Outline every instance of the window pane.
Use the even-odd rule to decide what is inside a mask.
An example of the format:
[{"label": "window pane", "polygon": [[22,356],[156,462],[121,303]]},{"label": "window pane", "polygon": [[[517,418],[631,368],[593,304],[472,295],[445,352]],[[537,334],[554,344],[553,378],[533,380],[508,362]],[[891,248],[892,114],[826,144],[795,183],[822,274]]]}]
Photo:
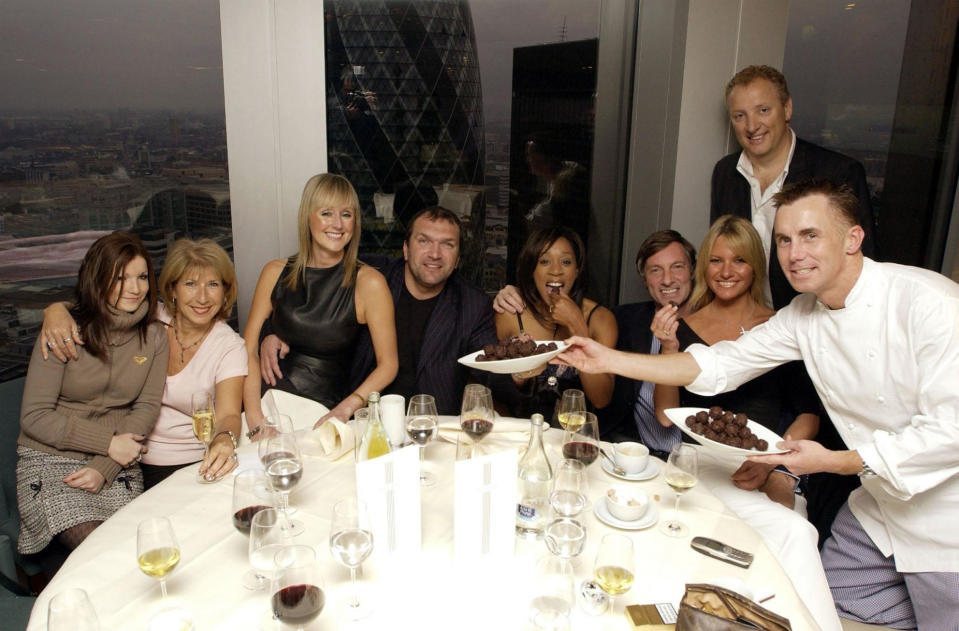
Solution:
[{"label": "window pane", "polygon": [[129,229],[143,237],[159,270],[170,242],[182,236],[210,236],[233,253],[226,151],[218,2],[214,0],[131,3],[124,0],[106,0],[96,3],[63,3],[50,0],[12,0],[5,2],[0,30],[5,52],[0,57],[0,347],[0,381],[24,374],[42,316],[39,309],[54,300],[71,299],[77,269],[89,245],[109,230]]}]

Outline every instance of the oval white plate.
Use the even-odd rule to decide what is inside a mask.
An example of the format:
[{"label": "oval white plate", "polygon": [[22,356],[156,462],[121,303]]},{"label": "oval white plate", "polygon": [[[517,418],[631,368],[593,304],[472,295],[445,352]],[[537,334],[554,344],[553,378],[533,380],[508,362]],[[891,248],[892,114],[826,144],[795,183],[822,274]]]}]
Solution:
[{"label": "oval white plate", "polygon": [[648,461],[646,467],[641,471],[635,474],[620,475],[615,472],[607,459],[602,458],[602,469],[610,475],[616,478],[629,481],[645,481],[656,477],[660,470],[660,461],[656,458],[651,456]]},{"label": "oval white plate", "polygon": [[658,510],[654,502],[650,502],[648,509],[640,519],[630,522],[624,521],[617,518],[610,514],[603,498],[599,498],[594,504],[594,515],[602,522],[615,528],[626,530],[641,530],[647,528],[656,524],[658,520]]},{"label": "oval white plate", "polygon": [[692,431],[685,423],[687,417],[709,409],[694,407],[686,407],[682,408],[673,408],[664,410],[665,414],[679,429],[698,443],[710,450],[745,456],[755,455],[787,453],[787,450],[777,449],[775,445],[783,440],[779,435],[756,422],[751,420],[747,420],[747,426],[758,438],[766,440],[768,444],[767,450],[736,448],[707,438]]},{"label": "oval white plate", "polygon": [[529,371],[544,365],[550,360],[566,349],[566,345],[563,341],[549,340],[536,341],[537,345],[553,342],[558,346],[556,350],[520,358],[486,361],[477,361],[476,357],[483,353],[482,349],[459,358],[458,362],[471,368],[499,374],[508,374]]}]

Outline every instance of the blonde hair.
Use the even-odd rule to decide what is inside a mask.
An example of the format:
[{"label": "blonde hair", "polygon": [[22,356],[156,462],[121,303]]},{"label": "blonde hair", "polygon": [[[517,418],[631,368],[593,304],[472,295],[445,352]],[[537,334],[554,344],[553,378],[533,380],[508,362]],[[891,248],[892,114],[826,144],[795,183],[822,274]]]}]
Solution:
[{"label": "blonde hair", "polygon": [[159,277],[159,292],[172,317],[175,303],[174,287],[185,275],[194,270],[211,269],[219,276],[224,286],[224,301],[215,317],[224,320],[229,318],[237,298],[238,292],[235,269],[227,253],[221,246],[211,239],[192,240],[188,239],[179,239],[171,246]]},{"label": "blonde hair", "polygon": [[307,182],[302,193],[298,216],[298,233],[299,249],[293,260],[290,271],[282,281],[290,290],[295,290],[300,279],[305,279],[306,268],[309,262],[313,241],[309,224],[310,215],[318,208],[345,205],[353,209],[354,224],[352,237],[343,255],[344,276],[341,286],[345,288],[350,287],[354,284],[358,265],[358,253],[361,234],[361,215],[358,196],[353,186],[345,177],[335,174],[325,173],[312,176]]},{"label": "blonde hair", "polygon": [[692,313],[711,303],[715,297],[706,280],[706,273],[714,244],[720,236],[724,237],[728,247],[744,259],[754,272],[749,294],[759,305],[764,303],[763,291],[766,275],[766,267],[765,254],[760,237],[750,221],[743,218],[727,214],[720,217],[712,224],[701,245],[695,269],[693,290],[689,300]]}]

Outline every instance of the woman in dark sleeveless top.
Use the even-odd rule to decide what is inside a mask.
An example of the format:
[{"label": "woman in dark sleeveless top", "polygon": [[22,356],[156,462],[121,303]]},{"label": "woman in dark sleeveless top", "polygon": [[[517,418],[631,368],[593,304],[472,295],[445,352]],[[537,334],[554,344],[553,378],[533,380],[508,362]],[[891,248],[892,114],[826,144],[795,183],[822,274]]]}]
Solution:
[{"label": "woman in dark sleeveless top", "polygon": [[[577,233],[565,226],[535,231],[527,241],[518,257],[517,266],[518,289],[526,306],[521,315],[524,331],[537,340],[562,340],[572,335],[587,336],[613,348],[617,340],[617,326],[613,313],[585,296],[585,248]],[[513,380],[524,395],[523,409],[514,411],[517,416],[527,417],[534,412],[542,413],[548,421],[555,419],[555,407],[563,390],[574,388],[583,390],[592,408],[602,408],[608,404],[612,394],[614,376],[606,374],[579,374],[572,367],[548,365],[529,372],[513,375]],[[498,337],[503,339],[520,332],[519,321],[515,313],[495,313],[495,321]]]},{"label": "woman in dark sleeveless top", "polygon": [[[357,408],[364,407],[368,393],[380,390],[393,381],[397,368],[395,329],[392,298],[384,278],[378,271],[359,262],[357,256],[361,225],[358,198],[351,184],[341,176],[330,174],[312,176],[304,188],[298,218],[300,252],[288,258],[271,261],[264,267],[257,285],[244,335],[250,360],[250,374],[244,387],[244,404],[250,429],[257,427],[264,417],[259,403],[262,391],[258,351],[260,332],[267,317],[273,331],[291,350],[279,363],[283,377],[277,381],[277,388],[318,401],[332,410],[320,422],[332,415],[346,421]],[[349,393],[347,383],[352,349],[363,324],[370,328],[378,365],[355,391]]]}]

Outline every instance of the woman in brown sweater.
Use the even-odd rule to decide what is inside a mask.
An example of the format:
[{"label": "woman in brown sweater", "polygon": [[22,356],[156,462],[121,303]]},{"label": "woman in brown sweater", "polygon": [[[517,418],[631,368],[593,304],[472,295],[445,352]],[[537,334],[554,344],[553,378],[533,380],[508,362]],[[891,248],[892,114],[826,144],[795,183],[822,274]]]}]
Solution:
[{"label": "woman in brown sweater", "polygon": [[158,295],[151,260],[142,242],[131,234],[116,232],[98,239],[86,253],[80,268],[72,313],[86,342],[77,360],[66,364],[56,359],[44,361],[41,354],[42,337],[37,340],[28,370],[22,402],[17,471],[18,504],[22,522],[18,548],[23,554],[35,553],[44,548],[55,535],[72,550],[98,525],[142,491],[142,475],[137,463],[143,450],[142,442],[156,421],[164,385],[168,351],[163,326],[152,321]]}]

